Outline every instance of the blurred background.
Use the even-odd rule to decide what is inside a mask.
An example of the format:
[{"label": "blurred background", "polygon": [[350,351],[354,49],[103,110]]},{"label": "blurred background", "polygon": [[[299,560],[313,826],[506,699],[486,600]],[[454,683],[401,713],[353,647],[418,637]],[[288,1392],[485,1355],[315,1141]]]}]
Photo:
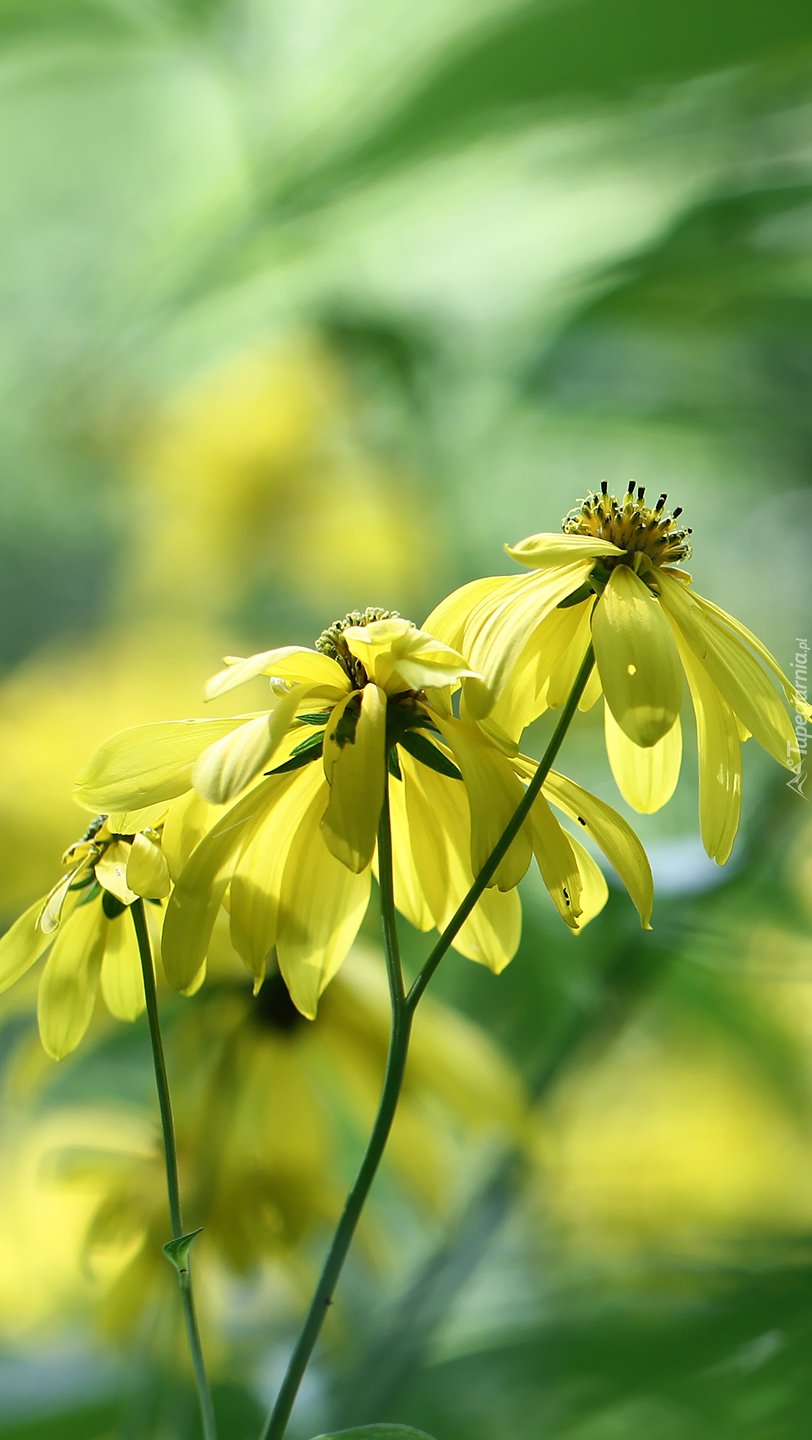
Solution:
[{"label": "blurred background", "polygon": [[[306,642],[350,608],[382,604],[419,622],[453,585],[511,568],[501,545],[549,528],[590,488],[637,481],[685,508],[696,588],[754,628],[789,672],[812,627],[812,16],[802,0],[689,0],[661,7],[624,0],[1,0],[0,45],[0,922],[8,924],[55,880],[62,850],[87,824],[69,796],[74,778],[99,741],[124,725],[201,713],[200,687],[225,654]],[[812,1370],[812,809],[759,754],[746,755],[744,832],[724,872],[706,860],[698,836],[692,739],[678,791],[664,813],[633,819],[650,852],[658,890],[652,934],[640,933],[627,896],[613,890],[604,916],[575,941],[528,878],[521,952],[499,979],[451,953],[423,1016],[393,1147],[294,1418],[293,1438],[378,1418],[416,1425],[441,1440],[788,1440],[808,1434]],[[6,1440],[193,1440],[198,1431],[163,1240],[168,1235],[146,1028],[97,1017],[80,1051],[57,1066],[38,1049],[35,973],[0,1000],[0,1435]],[[375,1103],[385,1049],[386,1007],[373,906],[359,944],[311,1027],[270,982],[257,1000],[223,938],[213,980],[193,1000],[164,996],[190,1225],[205,1225],[195,1255],[223,1440],[253,1438],[275,1387]],[[568,737],[561,767],[619,808],[596,709]],[[406,963],[417,963],[426,941],[405,933]]]}]

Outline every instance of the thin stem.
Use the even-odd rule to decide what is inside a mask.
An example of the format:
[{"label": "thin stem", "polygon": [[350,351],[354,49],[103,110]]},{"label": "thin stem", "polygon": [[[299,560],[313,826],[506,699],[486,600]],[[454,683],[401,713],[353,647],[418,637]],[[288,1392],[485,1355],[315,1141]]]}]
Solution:
[{"label": "thin stem", "polygon": [[553,764],[585,688],[594,664],[594,651],[590,644],[546,750],[514,814],[462,902],[444,930],[414,982],[406,998],[407,1009],[413,1013],[429,982],[460,929],[483,893],[527,817]]},{"label": "thin stem", "polygon": [[[142,898],[138,898],[130,908],[139,948],[164,1146],[167,1187],[173,1240],[184,1236],[179,1183],[177,1153],[174,1122],[160,1024],[153,959]],[[204,1440],[216,1440],[216,1425],[211,1394],[204,1361],[193,1293],[190,1260],[187,1256],[185,1267],[177,1271],[201,1415]]]},{"label": "thin stem", "polygon": [[300,1384],[316,1343],[386,1144],[399,1098],[408,1052],[412,1015],[406,1007],[394,909],[390,814],[386,788],[378,833],[378,847],[382,924],[392,1008],[392,1022],[385,1075],[377,1115],[364,1156],[348,1196],[303,1327],[291,1357],[283,1383],[261,1440],[282,1440]]}]

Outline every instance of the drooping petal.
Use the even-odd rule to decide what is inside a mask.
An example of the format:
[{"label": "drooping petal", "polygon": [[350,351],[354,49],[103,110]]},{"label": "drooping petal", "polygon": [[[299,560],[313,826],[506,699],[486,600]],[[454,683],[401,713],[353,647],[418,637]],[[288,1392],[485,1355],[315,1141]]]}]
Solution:
[{"label": "drooping petal", "polygon": [[530,813],[530,821],[535,856],[546,887],[562,918],[568,926],[576,930],[581,912],[581,876],[575,853],[569,837],[554,816],[544,795],[540,794],[535,801]]},{"label": "drooping petal", "polygon": [[[474,876],[478,874],[523,798],[523,789],[516,777],[511,761],[494,747],[476,726],[454,719],[436,718],[437,727],[451,750],[462,774],[471,812],[471,863]],[[512,843],[490,883],[505,892],[519,883],[530,863],[533,846],[526,823]]]},{"label": "drooping petal", "polygon": [[671,729],[680,709],[682,682],[679,658],[671,627],[659,601],[629,566],[621,565],[614,569],[593,614],[593,636],[596,661],[606,701],[619,725],[634,743],[641,746],[652,746]]},{"label": "drooping petal", "polygon": [[246,659],[228,656],[228,666],[209,680],[204,687],[204,699],[211,700],[262,674],[298,683],[310,683],[336,691],[336,698],[349,688],[347,678],[341,666],[330,657],[306,647],[289,646],[259,653]]},{"label": "drooping petal", "polygon": [[133,810],[114,812],[107,815],[105,827],[111,834],[131,835],[143,830],[155,827],[162,821],[168,810],[168,802],[160,801],[152,805]]},{"label": "drooping petal", "polygon": [[0,992],[5,991],[32,967],[52,942],[52,933],[44,932],[36,923],[47,897],[34,902],[14,923],[0,939]]},{"label": "drooping petal", "polygon": [[440,602],[427,617],[422,629],[456,650],[460,650],[468,619],[474,607],[516,577],[483,577],[464,585]]},{"label": "drooping petal", "polygon": [[369,676],[390,694],[407,689],[419,690],[431,686],[454,685],[464,676],[472,673],[463,656],[423,630],[419,630],[407,621],[398,618],[372,622],[364,627],[348,627],[344,632],[344,638],[352,654],[360,660]]},{"label": "drooping petal", "polygon": [[109,739],[99,748],[79,778],[75,794],[79,804],[94,811],[106,813],[137,809],[179,796],[191,787],[192,769],[199,755],[216,740],[241,726],[245,720],[244,716],[224,719],[189,720],[149,724],[120,732]]},{"label": "drooping petal", "polygon": [[[583,828],[607,857],[626,887],[639,913],[643,927],[649,929],[654,894],[651,870],[646,852],[631,826],[608,805],[560,773],[551,770],[543,786],[543,791],[549,800]],[[532,775],[535,762],[531,762],[525,773]]]},{"label": "drooping petal", "polygon": [[231,941],[251,973],[258,979],[264,976],[268,957],[276,942],[282,877],[292,841],[300,823],[323,779],[319,765],[315,763],[295,772],[285,793],[278,798],[265,822],[256,826],[253,836],[241,852],[231,880],[229,901]]},{"label": "drooping petal", "polygon": [[347,702],[336,707],[325,731],[323,749],[324,772],[330,786],[330,799],[321,823],[324,840],[333,855],[357,875],[369,865],[374,851],[384,792],[385,775],[386,695],[377,685],[369,683],[360,691],[360,709],[353,739],[341,740],[338,726]]},{"label": "drooping petal", "polygon": [[40,1035],[44,1049],[54,1059],[59,1060],[76,1048],[87,1029],[94,1006],[108,923],[100,904],[94,903],[76,908],[61,929],[53,946],[41,978],[38,994],[38,1016]]},{"label": "drooping petal", "polygon": [[701,835],[708,855],[720,865],[725,864],[730,855],[740,821],[742,786],[741,745],[736,717],[702,665],[677,630],[677,640],[692,697],[696,719],[699,762],[699,802]]},{"label": "drooping petal", "polygon": [[616,784],[627,803],[639,813],[650,814],[660,809],[673,795],[679,777],[682,755],[682,733],[679,716],[670,730],[654,746],[642,747],[634,744],[616,722],[607,703],[604,708],[606,749]]},{"label": "drooping petal", "polygon": [[709,618],[714,619],[726,627],[755,652],[780,683],[791,707],[798,710],[808,720],[812,721],[812,707],[804,696],[800,695],[796,687],[782,669],[773,655],[758,637],[739,621],[716,605],[692,591],[692,598]]},{"label": "drooping petal", "polygon": [[564,617],[564,622],[559,628],[557,653],[555,657],[555,663],[551,665],[545,698],[547,706],[552,709],[560,708],[568,699],[586,655],[592,636],[591,622],[594,602],[590,600],[557,613]]},{"label": "drooping petal", "polygon": [[204,961],[217,913],[240,851],[253,833],[255,825],[265,818],[271,807],[296,777],[296,771],[285,775],[269,777],[259,784],[226,812],[196,846],[179,877],[168,903],[162,932],[161,951],[165,973],[170,984],[182,991],[191,984]]},{"label": "drooping petal", "polygon": [[100,885],[125,905],[131,904],[138,896],[127,884],[127,871],[130,854],[130,847],[125,841],[117,841],[108,847],[99,861],[95,864],[95,875]]},{"label": "drooping petal", "polygon": [[310,685],[297,685],[284,696],[274,697],[274,704],[267,713],[254,718],[214,743],[197,760],[192,773],[193,783],[199,794],[212,805],[229,803],[266,767],[284,739],[300,706],[312,698],[318,687]]},{"label": "drooping petal", "polygon": [[[405,753],[399,758],[403,775],[410,846],[419,883],[427,906],[439,931],[446,926],[473,883],[470,861],[470,813],[462,785],[423,766]],[[451,943],[458,952],[498,973],[509,963],[518,948],[521,932],[521,904],[516,889],[506,892],[489,888],[481,897]]]},{"label": "drooping petal", "polygon": [[86,863],[82,862],[59,880],[49,893],[41,907],[37,920],[37,927],[45,937],[49,937],[55,932],[61,921],[63,910],[68,899],[71,885],[77,880],[83,870],[87,869]]},{"label": "drooping petal", "polygon": [[[392,846],[394,899],[396,907],[415,928],[424,932],[432,928],[435,922],[423,892],[412,851],[412,841],[406,808],[405,782],[392,778],[389,783],[389,797]],[[373,873],[379,878],[377,849],[373,861]]]},{"label": "drooping petal", "polygon": [[592,571],[594,559],[584,559],[507,581],[503,588],[486,596],[473,608],[464,633],[461,649],[473,670],[486,678],[463,680],[471,715],[483,719],[502,692],[528,641],[546,616],[564,599],[579,589]]},{"label": "drooping petal", "polygon": [[[557,698],[550,700],[551,684],[554,698],[561,685],[552,682],[560,667],[569,663],[570,657],[577,657],[573,680],[590,639],[589,620],[595,596],[581,604],[563,609],[554,608],[531,635],[508,680],[485,721],[480,722],[486,729],[489,722],[496,725],[517,742],[526,726],[550,705],[560,703]],[[465,691],[460,712],[462,718],[470,718]]]},{"label": "drooping petal", "polygon": [[214,806],[203,800],[196,790],[191,789],[172,803],[167,814],[162,835],[162,850],[167,861],[172,879],[177,879],[195,847],[207,832],[212,829],[223,813],[223,808]]},{"label": "drooping petal", "polygon": [[108,926],[101,969],[101,988],[104,1001],[111,1014],[122,1021],[133,1021],[143,1012],[146,1003],[140,957],[136,935],[130,912],[126,912],[108,922]]},{"label": "drooping petal", "polygon": [[301,819],[292,840],[282,879],[277,937],[277,954],[281,971],[295,1005],[308,1018],[315,1018],[319,997],[340,966],[356,936],[368,904],[371,885],[371,868],[355,873],[333,855],[325,842],[321,822],[329,797],[329,787],[324,779]]},{"label": "drooping petal", "polygon": [[126,883],[130,890],[141,897],[151,899],[160,899],[168,895],[171,888],[171,880],[168,864],[160,846],[141,831],[133,836],[126,867]]},{"label": "drooping petal", "polygon": [[512,546],[506,545],[505,549],[509,556],[520,563],[533,568],[566,565],[576,560],[588,558],[593,560],[600,557],[619,555],[624,552],[610,542],[592,536],[572,535],[553,532],[532,535]]},{"label": "drooping petal", "polygon": [[606,880],[600,868],[594,859],[574,836],[569,836],[578,865],[581,883],[581,913],[574,928],[575,933],[580,933],[586,925],[602,911],[607,901],[609,892]]},{"label": "drooping petal", "polygon": [[737,714],[758,742],[780,764],[790,769],[795,768],[800,758],[795,730],[782,700],[758,663],[745,644],[711,616],[705,614],[692,594],[668,576],[661,576],[660,582],[663,601],[682,635],[730,708]]}]

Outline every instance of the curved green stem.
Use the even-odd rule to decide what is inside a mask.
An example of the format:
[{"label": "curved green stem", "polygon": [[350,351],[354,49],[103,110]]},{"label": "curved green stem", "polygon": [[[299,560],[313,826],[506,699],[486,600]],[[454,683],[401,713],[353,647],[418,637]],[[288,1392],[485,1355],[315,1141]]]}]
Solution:
[{"label": "curved green stem", "polygon": [[[161,1120],[165,1158],[166,1179],[173,1240],[179,1240],[184,1234],[180,1194],[174,1122],[159,1017],[154,967],[143,902],[139,897],[130,908],[138,943],[145,992],[147,1013]],[[193,1294],[190,1260],[188,1254],[182,1267],[177,1267],[179,1284],[201,1415],[204,1440],[216,1440],[216,1425],[211,1394],[205,1367]]]},{"label": "curved green stem", "polygon": [[394,908],[390,817],[388,795],[386,790],[378,832],[378,847],[382,926],[392,1009],[392,1020],[386,1068],[377,1115],[361,1164],[349,1193],[303,1327],[291,1357],[284,1380],[261,1440],[282,1440],[299,1387],[320,1332],[388,1138],[400,1094],[408,1051],[412,1017],[406,1006]]},{"label": "curved green stem", "polygon": [[406,998],[407,1009],[413,1013],[429,982],[460,929],[483,893],[527,817],[551,769],[586,686],[594,664],[594,651],[590,644],[549,743],[523,798],[499,840],[452,918],[441,935],[414,982]]},{"label": "curved green stem", "polygon": [[347,1199],[306,1318],[292,1354],[278,1397],[260,1440],[283,1440],[296,1396],[319,1335],[388,1138],[400,1094],[415,1009],[435,970],[487,885],[524,822],[552,766],[595,663],[591,644],[546,750],[517,810],[428,958],[407,995],[404,989],[398,942],[394,900],[391,831],[387,778],[378,834],[378,852],[382,926],[392,1010],[392,1021],[386,1069],[377,1115],[363,1159]]}]

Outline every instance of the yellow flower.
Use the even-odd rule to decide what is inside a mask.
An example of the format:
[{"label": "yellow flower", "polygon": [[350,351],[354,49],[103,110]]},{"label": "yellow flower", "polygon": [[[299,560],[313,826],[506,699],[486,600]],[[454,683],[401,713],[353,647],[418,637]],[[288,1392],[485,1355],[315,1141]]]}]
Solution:
[{"label": "yellow flower", "polygon": [[108,1011],[121,1020],[134,1020],[146,1006],[138,947],[127,909],[140,896],[154,901],[168,895],[171,884],[168,866],[161,847],[162,804],[160,817],[148,811],[130,815],[99,816],[62,858],[67,871],[47,895],[34,903],[0,940],[0,991],[8,989],[48,951],[49,955],[38,985],[38,1021],[43,1048],[55,1059],[61,1059],[79,1044],[90,1022],[99,986]]},{"label": "yellow flower", "polygon": [[[149,804],[187,792],[168,817],[163,840],[175,885],[161,936],[166,977],[179,989],[186,989],[204,964],[209,937],[221,902],[229,909],[233,944],[260,985],[273,947],[295,1004],[307,1017],[315,1016],[319,996],[342,963],[368,906],[387,763],[393,776],[389,789],[393,832],[395,905],[422,931],[446,926],[520,802],[524,791],[515,763],[474,724],[454,717],[450,697],[464,677],[475,678],[461,655],[396,615],[373,610],[351,614],[322,634],[315,650],[292,646],[226,662],[229,667],[208,683],[209,698],[262,674],[271,677],[272,709],[249,717],[142,727],[115,737],[99,750],[82,778],[78,799],[89,806]],[[591,858],[565,834],[542,795],[453,944],[461,953],[499,972],[514,955],[520,937],[521,909],[515,889],[535,854],[559,910],[574,929],[587,922],[605,901],[605,887]]]},{"label": "yellow flower", "polygon": [[439,639],[462,648],[479,675],[466,678],[461,714],[479,721],[493,736],[514,739],[543,710],[560,706],[568,695],[591,639],[597,664],[580,704],[586,710],[604,693],[607,749],[617,784],[628,803],[643,814],[658,810],[672,795],[680,770],[682,743],[679,715],[683,672],[687,677],[697,722],[700,768],[700,822],[706,852],[721,865],[728,859],[739,824],[741,801],[741,742],[753,735],[771,756],[789,769],[797,768],[799,754],[794,726],[767,672],[778,680],[792,706],[804,715],[812,713],[767,649],[747,628],[691,589],[691,576],[675,567],[690,556],[689,531],[676,524],[682,511],[666,512],[664,494],[652,509],[632,483],[622,501],[608,494],[605,481],[599,494],[592,493],[563,521],[563,534],[534,534],[506,551],[533,571],[528,577],[494,577],[473,582],[440,603],[425,624]]}]

